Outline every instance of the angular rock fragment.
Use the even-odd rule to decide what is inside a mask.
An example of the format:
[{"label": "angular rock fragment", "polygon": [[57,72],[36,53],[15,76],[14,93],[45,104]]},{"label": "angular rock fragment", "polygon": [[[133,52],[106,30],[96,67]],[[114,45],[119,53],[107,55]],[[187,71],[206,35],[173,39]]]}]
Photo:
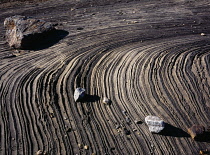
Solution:
[{"label": "angular rock fragment", "polygon": [[89,148],[88,144],[87,146],[86,144],[84,147],[85,150],[88,150]]},{"label": "angular rock fragment", "polygon": [[76,88],[75,92],[74,93],[74,98],[75,102],[79,101],[83,99],[85,95],[85,89],[83,88]]},{"label": "angular rock fragment", "polygon": [[37,41],[38,41],[42,40],[44,35],[48,32],[54,29],[54,26],[50,23],[43,20],[35,19],[28,17],[17,15],[15,16],[9,17],[5,19],[4,24],[5,29],[6,27],[6,40],[9,44],[9,46],[16,48],[21,48],[23,49],[32,47],[32,46],[36,45]]},{"label": "angular rock fragment", "polygon": [[210,152],[206,149],[207,150],[200,150],[199,153],[201,155],[208,155],[209,153]]},{"label": "angular rock fragment", "polygon": [[103,98],[103,103],[108,105],[111,104],[111,100],[106,97]]},{"label": "angular rock fragment", "polygon": [[203,137],[205,133],[205,127],[201,125],[195,125],[191,126],[189,129],[188,127],[188,132],[190,135],[193,140],[194,138],[194,140],[203,138]]},{"label": "angular rock fragment", "polygon": [[39,155],[43,155],[43,151],[41,150],[39,150],[39,152],[38,150],[36,154]]},{"label": "angular rock fragment", "polygon": [[159,118],[160,117],[154,116],[147,116],[145,119],[145,121],[149,128],[150,132],[155,133],[159,133],[160,132],[164,129],[165,125],[164,121]]},{"label": "angular rock fragment", "polygon": [[78,144],[79,149],[82,149],[83,148],[83,144],[78,143],[80,144]]}]

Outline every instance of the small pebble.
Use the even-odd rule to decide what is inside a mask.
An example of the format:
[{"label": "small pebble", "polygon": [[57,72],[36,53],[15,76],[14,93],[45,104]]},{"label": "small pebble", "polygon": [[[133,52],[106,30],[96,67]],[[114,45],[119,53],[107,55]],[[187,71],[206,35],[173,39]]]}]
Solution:
[{"label": "small pebble", "polygon": [[84,147],[83,146],[82,144],[78,144],[78,146],[80,149]]},{"label": "small pebble", "polygon": [[201,155],[208,155],[209,151],[207,149],[205,150],[200,150],[199,153]]},{"label": "small pebble", "polygon": [[111,151],[116,149],[113,147],[110,148]]},{"label": "small pebble", "polygon": [[130,131],[125,128],[123,130],[126,135],[130,135]]},{"label": "small pebble", "polygon": [[128,123],[132,122],[131,121],[129,117],[126,117],[126,122]]},{"label": "small pebble", "polygon": [[71,128],[69,128],[65,130],[67,131],[65,132],[71,132],[72,131]]},{"label": "small pebble", "polygon": [[50,117],[53,118],[54,116],[54,114],[52,113],[50,113]]},{"label": "small pebble", "polygon": [[132,24],[138,23],[138,21],[131,21]]},{"label": "small pebble", "polygon": [[88,150],[89,146],[87,145],[85,145],[84,148],[86,150]]},{"label": "small pebble", "polygon": [[137,124],[141,124],[141,121],[139,120],[135,120],[134,123]]},{"label": "small pebble", "polygon": [[124,112],[122,113],[126,115],[127,113],[127,111],[126,110],[121,111]]},{"label": "small pebble", "polygon": [[108,105],[111,104],[111,100],[109,98],[105,97],[103,99],[103,103]]},{"label": "small pebble", "polygon": [[38,150],[36,154],[38,155],[42,155],[43,153],[42,149],[41,151],[40,149],[39,152]]},{"label": "small pebble", "polygon": [[120,127],[119,123],[118,125],[115,126],[116,129],[119,129]]},{"label": "small pebble", "polygon": [[81,27],[78,27],[77,30],[83,30],[85,28]]}]

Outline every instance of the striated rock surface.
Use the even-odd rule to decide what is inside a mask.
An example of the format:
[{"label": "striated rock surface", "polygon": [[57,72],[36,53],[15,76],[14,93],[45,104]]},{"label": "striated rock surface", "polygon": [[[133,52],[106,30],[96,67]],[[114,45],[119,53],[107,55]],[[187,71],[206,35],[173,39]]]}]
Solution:
[{"label": "striated rock surface", "polygon": [[147,116],[145,119],[145,121],[149,128],[150,132],[155,133],[159,133],[160,132],[164,129],[165,125],[164,121],[159,118],[160,117],[154,116]]},{"label": "striated rock surface", "polygon": [[75,92],[74,93],[74,99],[76,102],[84,98],[85,94],[85,89],[83,88],[76,88]]},{"label": "striated rock surface", "polygon": [[[1,133],[0,140],[0,155],[20,154],[25,155],[35,155],[38,150],[45,152],[49,155],[81,155],[85,154],[90,155],[94,153],[98,155],[182,155],[198,155],[200,150],[210,150],[209,141],[194,141],[183,131],[195,124],[201,124],[209,127],[210,117],[210,38],[209,1],[205,0],[190,1],[186,0],[143,0],[139,1],[123,0],[107,0],[118,4],[98,6],[105,0],[58,0],[51,0],[37,5],[29,4],[0,9],[0,47],[0,128]],[[13,54],[15,50],[11,50],[5,42],[5,38],[1,37],[6,34],[3,27],[4,19],[14,13],[60,23],[55,29],[66,30],[70,34],[52,46],[39,50],[26,52],[17,56],[5,57],[9,54]],[[151,134],[147,125],[142,123],[147,115],[164,116],[165,128],[160,134]],[[82,87],[86,89],[87,98],[83,98],[84,104],[75,103],[73,95],[76,87]],[[102,103],[104,95],[112,100],[111,106]],[[88,145],[89,149],[85,150],[84,145]],[[85,29],[77,30],[78,26]],[[202,31],[207,36],[201,36]],[[72,132],[66,132],[70,127]],[[91,2],[88,7],[87,2]]]},{"label": "striated rock surface", "polygon": [[43,39],[43,38],[47,33],[48,32],[54,29],[54,26],[50,23],[43,20],[35,19],[28,17],[17,15],[15,16],[9,17],[5,19],[4,24],[5,29],[6,27],[6,40],[9,44],[10,47],[25,49],[25,48],[29,48],[36,45],[37,41],[39,41]]}]

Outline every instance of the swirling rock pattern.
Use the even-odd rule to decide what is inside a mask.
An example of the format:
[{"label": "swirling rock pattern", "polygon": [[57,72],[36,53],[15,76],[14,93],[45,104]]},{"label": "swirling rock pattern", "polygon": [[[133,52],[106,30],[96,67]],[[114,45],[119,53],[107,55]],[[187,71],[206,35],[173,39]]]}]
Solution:
[{"label": "swirling rock pattern", "polygon": [[[38,50],[22,51],[15,57],[9,57],[15,51],[8,47],[3,37],[0,38],[0,112],[0,127],[1,137],[0,154],[34,154],[39,150],[52,154],[112,154],[116,155],[129,154],[160,154],[181,155],[198,154],[200,150],[210,150],[209,141],[193,141],[186,132],[187,128],[195,124],[208,125],[210,121],[210,37],[209,33],[210,27],[210,2],[206,0],[191,1],[185,0],[178,0],[122,1],[118,3],[114,1],[90,1],[56,1],[52,0],[38,4],[28,4],[24,6],[13,6],[0,9],[0,20],[2,24],[5,18],[17,14],[35,17],[53,23],[58,22],[58,28],[70,32],[67,36],[52,46]],[[171,125],[165,134],[151,134],[145,123],[133,123],[137,119],[143,122],[144,118],[149,115],[159,116],[167,123]],[[78,87],[85,88],[90,97],[97,96],[101,99],[93,99],[83,102],[74,103],[74,90]],[[113,101],[111,105],[102,104],[102,99],[105,95]],[[1,36],[5,35],[5,29],[0,24]],[[78,146],[87,146],[87,150]],[[203,37],[201,33],[207,34]]]}]

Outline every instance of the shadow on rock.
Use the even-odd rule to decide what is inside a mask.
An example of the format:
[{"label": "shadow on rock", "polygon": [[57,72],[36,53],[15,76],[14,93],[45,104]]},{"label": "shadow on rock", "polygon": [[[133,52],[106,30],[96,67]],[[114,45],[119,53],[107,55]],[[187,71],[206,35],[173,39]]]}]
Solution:
[{"label": "shadow on rock", "polygon": [[97,95],[92,95],[86,94],[82,100],[80,101],[83,102],[95,102],[100,100],[100,97]]},{"label": "shadow on rock", "polygon": [[22,49],[29,50],[40,50],[48,48],[59,42],[59,41],[65,37],[70,33],[64,30],[59,30],[53,29],[55,30],[52,30],[48,32],[46,32],[42,34],[38,34],[30,35],[24,38],[23,42],[24,44]]},{"label": "shadow on rock", "polygon": [[160,134],[164,136],[181,137],[190,137],[190,135],[186,132],[179,128],[173,126],[167,123],[165,123],[165,127],[163,131],[162,130]]},{"label": "shadow on rock", "polygon": [[193,140],[200,142],[205,142],[210,143],[210,132],[204,132],[204,134],[203,135],[196,138]]}]

